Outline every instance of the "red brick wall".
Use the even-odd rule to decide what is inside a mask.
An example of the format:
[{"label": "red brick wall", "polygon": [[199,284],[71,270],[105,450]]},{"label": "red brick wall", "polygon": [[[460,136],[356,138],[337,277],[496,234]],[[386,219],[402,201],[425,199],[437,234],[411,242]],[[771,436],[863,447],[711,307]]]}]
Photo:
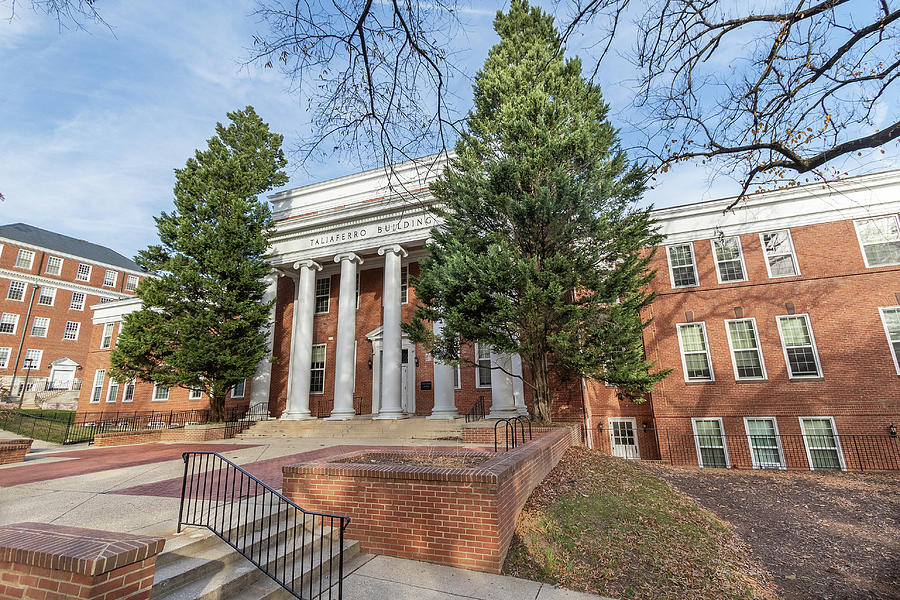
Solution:
[{"label": "red brick wall", "polygon": [[8,440],[0,440],[0,465],[23,462],[31,447],[33,439],[10,439]]},{"label": "red brick wall", "polygon": [[229,428],[223,427],[189,426],[180,428],[164,429],[139,430],[124,432],[110,432],[97,434],[94,438],[94,446],[98,447],[140,444],[161,441],[200,442],[225,439],[232,437],[245,429],[247,425],[243,425],[239,427]]}]

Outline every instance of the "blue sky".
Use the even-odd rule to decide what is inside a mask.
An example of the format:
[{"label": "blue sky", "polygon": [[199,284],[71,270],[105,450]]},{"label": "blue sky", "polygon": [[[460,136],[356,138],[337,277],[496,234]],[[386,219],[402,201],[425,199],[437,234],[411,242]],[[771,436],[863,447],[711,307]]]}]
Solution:
[{"label": "blue sky", "polygon": [[[0,79],[4,84],[0,99],[0,190],[7,199],[0,206],[3,223],[20,221],[104,244],[130,257],[157,238],[152,217],[172,207],[173,172],[212,135],[215,122],[224,120],[226,112],[251,103],[273,129],[285,135],[286,148],[308,129],[305,113],[277,71],[242,66],[256,24],[250,14],[254,3],[229,0],[129,2],[106,0],[98,5],[113,29],[90,25],[87,31],[60,31],[54,19],[33,13],[27,0],[18,2],[16,17],[8,22],[9,0],[0,0]],[[645,196],[658,207],[724,196],[737,192],[736,184],[726,177],[712,178],[705,168],[685,165],[671,173]],[[479,68],[496,37],[491,28],[493,13],[505,3],[483,1],[465,15],[468,35],[461,43],[459,58],[469,75]],[[326,157],[302,170],[290,164],[290,188],[372,167]],[[612,120],[628,117],[629,73],[606,69],[600,83],[612,108]],[[463,94],[461,110],[467,110],[472,97]]]}]

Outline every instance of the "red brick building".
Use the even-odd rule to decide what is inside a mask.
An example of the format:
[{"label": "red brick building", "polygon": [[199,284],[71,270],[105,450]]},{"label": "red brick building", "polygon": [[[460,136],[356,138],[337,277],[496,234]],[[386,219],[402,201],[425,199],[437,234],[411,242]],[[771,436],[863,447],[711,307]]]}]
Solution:
[{"label": "red brick building", "polygon": [[132,297],[143,274],[134,262],[106,247],[20,223],[0,226],[0,384],[6,394],[23,399],[25,406],[39,399],[62,404],[75,396],[83,378],[91,331],[91,306],[97,303]]}]

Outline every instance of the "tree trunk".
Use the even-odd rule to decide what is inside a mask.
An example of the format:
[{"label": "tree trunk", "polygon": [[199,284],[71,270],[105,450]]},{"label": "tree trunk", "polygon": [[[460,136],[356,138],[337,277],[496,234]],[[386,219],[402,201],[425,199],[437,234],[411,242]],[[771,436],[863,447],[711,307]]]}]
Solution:
[{"label": "tree trunk", "polygon": [[223,422],[225,419],[225,395],[216,395],[210,394],[209,399],[209,421],[214,422]]},{"label": "tree trunk", "polygon": [[552,421],[552,397],[549,387],[549,369],[547,356],[546,352],[528,357],[532,380],[534,400],[535,417],[538,422],[549,423]]}]

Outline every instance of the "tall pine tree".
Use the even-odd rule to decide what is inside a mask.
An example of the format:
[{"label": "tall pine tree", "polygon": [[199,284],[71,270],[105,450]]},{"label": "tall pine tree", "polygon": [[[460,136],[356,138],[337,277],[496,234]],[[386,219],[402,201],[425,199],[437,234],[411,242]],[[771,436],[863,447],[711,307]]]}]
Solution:
[{"label": "tall pine tree", "polygon": [[142,309],[126,316],[118,343],[111,356],[112,376],[119,379],[138,378],[163,385],[202,390],[210,399],[211,419],[222,420],[227,393],[236,384],[252,375],[267,351],[266,339],[271,303],[263,303],[264,277],[272,270],[266,259],[272,220],[268,205],[257,196],[287,182],[281,136],[272,132],[250,106],[227,115],[231,122],[227,127],[219,122],[206,150],[198,150],[183,169],[176,170],[175,211],[156,218],[160,243],[140,252],[135,262],[156,276],[142,280],[137,293],[142,301]]},{"label": "tall pine tree", "polygon": [[[598,88],[582,77],[580,59],[567,59],[552,17],[523,0],[512,0],[508,14],[498,13],[494,26],[500,37],[474,81],[474,108],[456,148],[456,156],[431,188],[443,223],[435,232],[419,277],[413,282],[422,304],[406,331],[444,361],[459,361],[459,338],[490,345],[496,352],[521,354],[526,370],[526,382],[533,391],[537,420],[550,422],[556,381],[571,377],[588,377],[615,385],[622,397],[639,401],[666,373],[656,372],[643,356],[641,310],[652,298],[643,290],[655,274],[648,267],[652,252],[645,250],[661,241],[647,210],[636,207],[647,180],[643,169],[629,163],[607,118],[608,109]],[[435,339],[426,323],[441,319],[445,324],[442,335]]]}]

